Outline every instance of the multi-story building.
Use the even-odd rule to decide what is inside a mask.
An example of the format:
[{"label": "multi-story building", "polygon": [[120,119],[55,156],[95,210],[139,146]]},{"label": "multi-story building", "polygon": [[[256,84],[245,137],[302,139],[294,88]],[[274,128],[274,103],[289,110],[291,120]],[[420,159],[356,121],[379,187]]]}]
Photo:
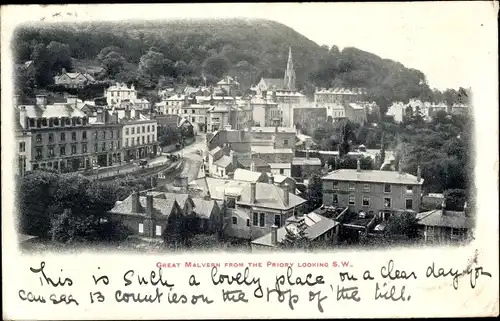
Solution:
[{"label": "multi-story building", "polygon": [[96,119],[92,122],[91,127],[92,164],[101,167],[111,166],[119,164],[123,161],[122,144],[122,131],[123,125],[119,121],[118,111],[111,112],[103,108],[99,108],[96,113]]},{"label": "multi-story building", "polygon": [[16,145],[17,151],[16,174],[20,176],[24,176],[26,172],[31,170],[31,158],[32,160],[31,154],[32,150],[31,145],[32,140],[31,133],[25,130],[21,126],[18,121],[16,124]]},{"label": "multi-story building", "polygon": [[224,76],[217,84],[217,86],[225,91],[228,95],[233,95],[234,91],[239,89],[240,85],[237,81],[237,80],[229,76]]},{"label": "multi-story building", "polygon": [[324,89],[316,90],[314,97],[314,102],[319,105],[340,104],[344,104],[360,102],[365,100],[366,94],[366,90],[363,88],[353,88],[349,89],[343,88],[333,88],[329,89]]},{"label": "multi-story building", "polygon": [[281,113],[277,103],[271,99],[267,98],[257,97],[253,97],[250,102],[253,114],[252,117],[255,125],[264,127],[271,126],[277,126],[281,125],[282,120]]},{"label": "multi-story building", "polygon": [[54,77],[54,84],[59,85],[69,88],[82,88],[88,84],[91,84],[95,82],[95,80],[93,76],[87,73],[73,72],[74,73],[67,72],[63,68],[61,74]]},{"label": "multi-story building", "polygon": [[122,125],[122,142],[124,158],[125,161],[155,156],[158,152],[157,129],[157,122],[156,120],[142,114],[138,114],[134,117],[131,116],[131,110],[126,110],[125,116],[119,119],[119,120]]},{"label": "multi-story building", "polygon": [[[88,118],[85,114],[70,104],[64,103],[47,104],[47,97],[43,95],[37,95],[35,105],[19,105],[19,120],[22,127],[25,131],[31,132],[31,154],[32,158],[30,160],[32,169],[43,168],[49,168],[62,171],[75,171],[91,167],[91,150],[89,144],[91,139],[90,134],[91,129]],[[17,99],[14,104],[17,106]]]},{"label": "multi-story building", "polygon": [[418,212],[421,200],[421,191],[423,182],[419,167],[417,171],[417,176],[397,171],[361,170],[359,160],[357,169],[345,169],[335,170],[322,178],[323,184],[323,204],[326,206],[332,206],[349,207],[351,211],[357,212],[361,211],[368,214],[378,215],[382,220],[386,220],[392,213],[403,210],[407,210]]},{"label": "multi-story building", "polygon": [[229,105],[222,105],[211,106],[207,111],[207,132],[215,132],[219,130],[227,127],[232,128],[231,120],[233,117],[233,106]]},{"label": "multi-story building", "polygon": [[342,104],[334,103],[329,103],[331,104],[324,105],[327,109],[327,117],[330,116],[334,122],[345,118],[345,108]]},{"label": "multi-story building", "polygon": [[137,92],[133,83],[130,88],[125,84],[118,83],[115,85],[105,89],[104,95],[106,99],[108,106],[120,105],[122,101],[127,100],[131,102],[137,100]]},{"label": "multi-story building", "polygon": [[367,114],[366,107],[360,104],[354,103],[349,103],[345,105],[345,114],[347,119],[352,122],[355,123],[363,125],[367,120]]},{"label": "multi-story building", "polygon": [[182,113],[179,115],[189,121],[193,126],[195,132],[207,132],[207,110],[211,107],[208,105],[193,104],[189,105],[182,106]]},{"label": "multi-story building", "polygon": [[303,214],[306,201],[290,192],[288,186],[284,188],[269,183],[240,181],[223,179],[209,178],[205,178],[205,182],[208,193],[212,199],[223,204],[225,209],[226,216],[226,223],[224,226],[224,233],[233,237],[248,239],[253,240],[271,232],[271,226],[275,225],[279,227],[283,226],[287,218],[296,215]]},{"label": "multi-story building", "polygon": [[308,133],[308,135],[312,135],[315,129],[320,128],[327,120],[327,109],[320,107],[308,106],[310,107],[297,107],[293,109],[293,125],[297,126],[297,124],[300,124],[300,127],[304,133]]},{"label": "multi-story building", "polygon": [[282,127],[275,126],[273,127],[252,127],[251,129],[252,145],[263,145],[261,143],[267,142],[275,148],[289,148],[294,149],[296,132],[294,128]]}]

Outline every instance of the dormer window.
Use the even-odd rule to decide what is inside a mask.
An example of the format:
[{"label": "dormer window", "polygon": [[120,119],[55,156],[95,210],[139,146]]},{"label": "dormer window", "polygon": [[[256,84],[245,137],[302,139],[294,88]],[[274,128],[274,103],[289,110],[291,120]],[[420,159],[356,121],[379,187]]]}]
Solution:
[{"label": "dormer window", "polygon": [[227,197],[226,203],[228,208],[235,209],[236,205],[236,198],[232,197]]}]

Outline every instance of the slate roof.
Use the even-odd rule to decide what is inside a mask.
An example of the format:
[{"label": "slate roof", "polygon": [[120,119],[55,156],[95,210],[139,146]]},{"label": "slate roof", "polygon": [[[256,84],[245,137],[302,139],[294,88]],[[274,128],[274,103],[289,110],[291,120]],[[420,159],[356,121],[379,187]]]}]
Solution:
[{"label": "slate roof", "polygon": [[466,216],[464,212],[450,211],[444,211],[440,209],[438,210],[433,210],[431,211],[418,213],[416,217],[418,221],[417,224],[429,226],[446,227],[461,229],[470,229],[474,227],[475,223],[473,218]]},{"label": "slate roof", "polygon": [[417,177],[413,175],[405,173],[400,173],[397,171],[364,170],[362,170],[359,172],[355,169],[340,169],[331,172],[327,175],[321,178],[324,180],[354,181],[363,182],[383,183],[413,185],[419,185],[423,184],[423,179],[417,182]]},{"label": "slate roof", "polygon": [[[146,216],[146,207],[147,203],[146,196],[139,196],[140,208],[140,212],[132,212],[132,194],[123,201],[117,203],[108,213],[114,213],[128,215],[132,215],[136,216],[138,215],[142,216]],[[175,205],[178,204],[174,198],[164,198],[166,199],[158,198],[154,198],[153,202],[153,206],[154,214],[158,216],[163,216],[167,217],[171,214],[173,210]]]},{"label": "slate roof", "polygon": [[[311,240],[313,240],[327,232],[339,224],[341,224],[331,219],[325,217],[313,212],[298,218],[303,219],[303,223],[305,227],[306,237]],[[297,223],[288,221],[285,226],[282,227],[277,230],[277,243],[281,242],[284,240],[287,233],[286,229],[292,232],[297,233],[299,230]],[[271,244],[271,232],[251,242],[254,244],[263,245],[272,247],[276,245]]]},{"label": "slate roof", "polygon": [[239,168],[238,168],[234,171],[234,175],[233,179],[236,180],[250,182],[256,182],[261,178],[262,174],[261,172],[257,172]]},{"label": "slate roof", "polygon": [[220,167],[226,168],[230,166],[232,164],[231,159],[229,156],[223,155],[225,156],[223,156],[214,162],[214,165],[216,165]]},{"label": "slate roof", "polygon": [[203,218],[210,218],[210,216],[215,206],[216,206],[216,202],[213,200],[206,200],[198,198],[194,198],[191,200],[193,200],[195,207],[194,212],[199,216]]},{"label": "slate roof", "polygon": [[[268,133],[272,133],[276,132],[276,127],[252,127],[252,132],[259,133],[259,132]],[[288,127],[278,127],[277,130],[278,133],[294,133],[296,132],[294,128]]]},{"label": "slate roof", "polygon": [[60,81],[63,76],[66,75],[72,80],[77,78],[79,75],[83,75],[87,80],[92,82],[95,81],[94,77],[87,73],[81,73],[77,72],[75,73],[67,72],[63,74],[58,76],[55,76],[54,79],[56,83]]},{"label": "slate roof", "polygon": [[292,161],[292,164],[295,165],[321,165],[321,160],[318,158],[309,158],[309,159],[301,157],[294,157]]},{"label": "slate roof", "polygon": [[76,117],[84,117],[87,115],[78,109],[73,107],[69,104],[65,103],[57,103],[52,105],[47,105],[43,108],[37,105],[23,105],[25,108],[27,117],[32,118],[52,118],[69,117],[67,118]]},{"label": "slate roof", "polygon": [[[237,161],[241,166],[246,168],[251,166],[252,160],[248,158],[238,158]],[[254,163],[256,168],[265,167],[270,167],[270,164],[258,158],[254,160]]]},{"label": "slate roof", "polygon": [[239,199],[237,200],[237,204],[250,205],[275,209],[286,210],[307,202],[306,200],[291,193],[289,195],[289,206],[284,205],[284,189],[272,184],[259,182],[256,183],[256,202],[253,204],[250,203],[251,182],[248,182],[224,179],[219,179],[207,177],[206,180],[207,186],[210,194],[213,199],[224,199],[226,189],[231,190],[240,189],[241,193]]},{"label": "slate roof", "polygon": [[293,154],[293,153],[292,149],[288,148],[275,148],[272,146],[252,146],[250,150],[254,153],[261,154]]}]

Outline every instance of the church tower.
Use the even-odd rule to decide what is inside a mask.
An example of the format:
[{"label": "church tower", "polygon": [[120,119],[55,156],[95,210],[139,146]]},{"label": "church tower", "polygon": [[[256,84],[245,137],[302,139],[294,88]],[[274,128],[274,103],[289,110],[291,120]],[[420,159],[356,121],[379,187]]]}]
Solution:
[{"label": "church tower", "polygon": [[292,56],[291,47],[289,47],[289,53],[287,65],[284,78],[284,86],[286,90],[290,90],[292,91],[296,89],[295,84],[296,80],[295,73],[293,66],[293,61]]}]

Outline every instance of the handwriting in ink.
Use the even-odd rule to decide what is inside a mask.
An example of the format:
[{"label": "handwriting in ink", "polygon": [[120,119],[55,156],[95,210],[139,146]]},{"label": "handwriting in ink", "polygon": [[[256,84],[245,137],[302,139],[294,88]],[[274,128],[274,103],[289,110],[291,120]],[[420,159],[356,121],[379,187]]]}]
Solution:
[{"label": "handwriting in ink", "polygon": [[[156,271],[151,271],[149,278],[149,279],[144,278],[137,274],[137,278],[139,285],[146,285],[150,284],[154,286],[160,284],[163,286],[169,287],[173,287],[175,285],[173,284],[169,284],[167,280],[163,280],[162,270],[163,269],[159,268],[158,275],[154,272]],[[125,286],[132,284],[131,278],[134,276],[134,270],[129,270],[124,274],[123,278],[125,282]]]},{"label": "handwriting in ink", "polygon": [[389,288],[385,288],[387,287],[387,283],[385,281],[382,287],[380,287],[378,282],[376,283],[375,296],[375,300],[382,299],[396,301],[406,301],[411,299],[411,296],[405,297],[404,294],[405,290],[405,286],[402,286],[398,295],[396,297],[396,286],[392,286]]},{"label": "handwriting in ink", "polygon": [[[109,283],[109,277],[105,275],[101,276],[100,277],[96,279],[95,275],[93,275],[94,284],[96,285],[101,281],[106,285],[110,284]],[[100,269],[100,267],[97,268]]]},{"label": "handwriting in ink", "polygon": [[167,296],[167,299],[170,304],[175,303],[173,304],[177,304],[179,303],[183,304],[187,303],[188,299],[187,298],[184,294],[179,295],[171,290],[173,289],[171,288],[170,287],[170,291]]},{"label": "handwriting in ink", "polygon": [[163,292],[160,292],[159,288],[157,286],[154,294],[131,293],[125,293],[118,289],[115,293],[115,298],[116,302],[121,303],[121,302],[128,303],[135,302],[144,303],[142,302],[151,303],[161,303],[161,297],[163,296]]},{"label": "handwriting in ink", "polygon": [[[287,275],[286,279],[287,283],[291,286],[299,285],[302,286],[306,285],[309,286],[313,286],[319,284],[324,284],[324,277],[321,275],[316,276],[315,280],[310,280],[314,277],[310,273],[306,275],[305,279],[300,278],[302,277],[296,277],[294,281],[292,277],[293,273],[293,269],[289,266],[287,269]],[[277,278],[277,283],[284,285],[285,283],[285,277],[286,276],[282,275]]]},{"label": "handwriting in ink", "polygon": [[[357,295],[359,291],[357,286],[345,288],[343,285],[341,289],[340,286],[337,286],[337,301],[344,300],[353,300],[357,302],[358,302],[362,299]],[[333,288],[331,285],[332,290],[333,292]]]},{"label": "handwriting in ink", "polygon": [[294,304],[296,304],[299,300],[299,299],[298,295],[292,294],[291,288],[285,291],[281,291],[278,283],[276,283],[275,288],[276,289],[271,289],[267,288],[267,303],[268,301],[269,303],[271,294],[276,293],[278,297],[278,302],[283,303],[286,298],[287,293],[288,295],[288,304],[291,310],[294,310]]},{"label": "handwriting in ink", "polygon": [[204,303],[208,304],[212,304],[214,301],[209,299],[209,298],[202,294],[198,295],[193,295],[191,300],[191,304],[195,305],[196,303],[197,305],[198,300],[200,300]]},{"label": "handwriting in ink", "polygon": [[235,276],[231,276],[224,274],[218,274],[218,270],[216,266],[214,266],[211,271],[211,278],[214,285],[224,284],[225,282],[229,285],[235,283],[239,285],[245,284],[247,286],[253,285],[257,285],[257,287],[254,291],[254,296],[257,298],[263,298],[263,292],[262,287],[260,282],[260,278],[253,277],[250,281],[249,273],[249,269],[250,268],[246,267],[243,275],[239,272]]},{"label": "handwriting in ink", "polygon": [[[55,287],[60,286],[64,286],[67,284],[68,286],[72,286],[73,282],[70,278],[66,278],[63,280],[59,277],[57,281],[58,282],[56,282],[46,275],[44,271],[45,266],[45,262],[43,260],[40,264],[40,268],[38,269],[37,269],[30,267],[31,272],[36,273],[41,273],[42,277],[39,278],[40,280],[41,285],[43,286],[43,280],[44,280],[46,284]],[[61,272],[63,271],[61,268]]]},{"label": "handwriting in ink", "polygon": [[228,301],[231,302],[248,302],[248,299],[246,299],[246,293],[241,290],[234,290],[230,291],[222,289],[222,294],[224,302]]},{"label": "handwriting in ink", "polygon": [[460,276],[468,274],[470,277],[470,284],[471,288],[475,288],[478,278],[483,275],[487,276],[492,277],[490,273],[484,271],[483,267],[477,267],[473,268],[470,266],[465,270],[461,272],[457,269],[453,270],[451,267],[447,272],[442,268],[437,269],[434,262],[426,269],[426,275],[428,278],[431,277],[438,278],[442,277],[444,278],[450,276],[454,277],[452,282],[454,289],[457,290],[458,288],[458,281]]},{"label": "handwriting in ink", "polygon": [[347,272],[340,272],[339,275],[342,282],[346,280],[347,279],[349,281],[357,281],[358,279],[353,275],[351,275]]},{"label": "handwriting in ink", "polygon": [[[36,303],[45,303],[47,302],[44,296],[33,294],[35,293],[29,292],[27,294],[25,290],[19,290],[18,295],[21,300]],[[67,305],[73,303],[77,305],[79,305],[79,303],[74,299],[72,295],[67,295],[63,294],[58,296],[55,294],[51,294],[49,298],[53,304],[57,304],[64,303]]]},{"label": "handwriting in ink", "polygon": [[51,300],[53,304],[65,303],[67,305],[74,303],[78,306],[79,304],[73,297],[72,295],[67,296],[63,294],[58,297],[54,294],[53,293],[50,297],[50,301]]},{"label": "handwriting in ink", "polygon": [[327,298],[327,296],[325,296],[321,297],[321,291],[315,292],[309,291],[309,301],[313,301],[316,297],[317,299],[317,307],[320,312],[323,313],[324,311],[322,307],[321,302]]},{"label": "handwriting in ink", "polygon": [[97,291],[98,292],[91,292],[89,293],[91,302],[92,304],[96,302],[103,302],[105,301],[105,297],[103,296],[101,292]]},{"label": "handwriting in ink", "polygon": [[401,271],[397,269],[394,269],[394,263],[392,259],[389,262],[387,267],[384,265],[381,269],[381,276],[384,278],[388,278],[391,280],[403,279],[407,280],[413,277],[413,279],[417,279],[417,277],[414,272],[410,272],[408,275],[406,271]]},{"label": "handwriting in ink", "polygon": [[26,291],[24,290],[19,290],[18,295],[20,299],[24,301],[33,302],[46,303],[46,301],[44,297],[39,295],[35,295],[34,293],[30,292],[26,293]]}]

